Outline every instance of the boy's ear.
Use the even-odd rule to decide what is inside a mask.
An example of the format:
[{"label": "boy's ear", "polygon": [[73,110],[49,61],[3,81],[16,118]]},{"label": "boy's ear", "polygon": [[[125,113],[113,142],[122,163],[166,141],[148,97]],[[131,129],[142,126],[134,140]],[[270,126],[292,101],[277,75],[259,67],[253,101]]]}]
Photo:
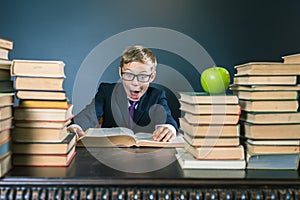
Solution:
[{"label": "boy's ear", "polygon": [[122,69],[123,68],[119,67],[119,75],[121,79],[122,77]]},{"label": "boy's ear", "polygon": [[156,75],[156,71],[154,71],[151,76],[149,82],[151,82],[155,79]]}]

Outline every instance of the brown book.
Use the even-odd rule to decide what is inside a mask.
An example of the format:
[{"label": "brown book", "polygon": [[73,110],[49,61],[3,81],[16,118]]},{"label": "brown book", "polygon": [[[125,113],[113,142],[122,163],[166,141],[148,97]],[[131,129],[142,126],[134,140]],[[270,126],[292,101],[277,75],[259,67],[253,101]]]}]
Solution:
[{"label": "brown book", "polygon": [[12,106],[3,106],[5,107],[0,107],[0,120],[1,120],[13,117],[13,110]]},{"label": "brown book", "polygon": [[259,124],[245,123],[241,123],[241,127],[244,133],[244,136],[248,138],[257,139],[300,139],[300,123],[296,124]]},{"label": "brown book", "polygon": [[75,144],[76,142],[76,137],[75,133],[69,133],[62,141],[58,142],[51,142],[53,141],[47,142],[13,142],[12,147],[12,149],[13,153],[22,154],[64,154],[68,153]]},{"label": "brown book", "polygon": [[122,127],[117,127],[115,128],[90,128],[86,131],[84,136],[79,139],[77,146],[95,147],[112,146],[129,147],[134,146],[141,147],[139,146],[158,147],[184,147],[184,141],[182,137],[178,136],[170,142],[154,141],[152,137],[152,133],[135,133],[130,129]]},{"label": "brown book", "polygon": [[21,77],[19,76],[15,78],[14,85],[15,90],[35,90],[54,91],[64,91],[63,86],[64,78],[58,78],[38,77]]},{"label": "brown book", "polygon": [[8,50],[12,50],[13,48],[13,41],[7,39],[1,38],[0,39],[0,48],[7,49]]},{"label": "brown book", "polygon": [[0,158],[0,177],[2,177],[10,171],[12,167],[12,154],[11,152],[7,152],[5,155]]},{"label": "brown book", "polygon": [[16,120],[14,121],[14,125],[15,127],[32,128],[62,128],[66,126],[71,123],[71,120],[59,121],[34,121],[20,120]]},{"label": "brown book", "polygon": [[9,70],[9,72],[11,67],[12,61],[10,60],[1,60],[0,58],[0,69]]},{"label": "brown book", "polygon": [[290,76],[284,75],[286,76],[280,75],[282,76],[272,75],[268,75],[270,76],[265,75],[257,76],[259,75],[253,76],[238,76],[236,75],[233,80],[233,84],[240,85],[296,85],[297,83],[297,76]]},{"label": "brown book", "polygon": [[184,118],[179,118],[180,128],[183,131],[187,133],[192,136],[209,137],[238,137],[240,134],[240,126],[239,124],[231,125],[214,125],[208,124],[210,125],[205,125],[191,124],[187,122]]},{"label": "brown book", "polygon": [[68,134],[67,128],[66,127],[60,128],[30,128],[16,127],[12,129],[12,136],[14,141],[17,142],[61,142]]},{"label": "brown book", "polygon": [[67,99],[66,95],[64,91],[42,91],[18,90],[20,91],[16,91],[16,95],[19,99],[36,100],[65,100]]},{"label": "brown book", "polygon": [[13,105],[14,103],[14,93],[0,93],[0,107],[4,106]]},{"label": "brown book", "polygon": [[204,124],[227,124],[237,124],[239,121],[240,115],[228,114],[223,115],[223,114],[201,114],[193,114],[186,112],[185,114],[184,112],[184,117],[188,123],[193,124],[203,125]]},{"label": "brown book", "polygon": [[9,93],[14,92],[13,83],[13,81],[0,81],[0,93]]},{"label": "brown book", "polygon": [[288,64],[289,63],[295,63],[300,64],[300,53],[296,54],[287,55],[282,57],[284,61],[284,63]]},{"label": "brown book", "polygon": [[68,108],[68,101],[66,100],[36,100],[30,99],[26,100],[24,99],[20,99],[19,102],[19,107],[30,108]]},{"label": "brown book", "polygon": [[12,121],[13,117],[9,118],[1,120],[0,121],[0,131],[6,130],[12,128]]},{"label": "brown book", "polygon": [[233,94],[237,95],[240,99],[251,100],[294,100],[298,99],[298,91],[243,91],[233,90]]},{"label": "brown book", "polygon": [[208,147],[217,146],[236,146],[240,145],[240,142],[239,137],[195,137],[190,135],[186,133],[184,133],[184,138],[186,142],[190,145],[195,146],[204,146]]},{"label": "brown book", "polygon": [[300,146],[298,145],[253,145],[247,142],[246,143],[246,150],[251,154],[291,154],[300,153]]},{"label": "brown book", "polygon": [[244,100],[240,100],[240,104],[243,111],[252,112],[297,112],[298,108],[298,101],[296,100],[264,100],[254,101]]},{"label": "brown book", "polygon": [[300,87],[299,83],[298,85],[236,85],[232,84],[231,86],[230,84],[230,90],[235,91],[300,91]]},{"label": "brown book", "polygon": [[240,119],[242,121],[244,121],[256,124],[277,124],[296,123],[300,123],[300,113],[298,112],[271,112],[267,113],[261,112],[242,112]]},{"label": "brown book", "polygon": [[8,129],[2,130],[0,132],[0,141],[3,141],[9,138],[10,138],[11,133],[11,129],[9,127]]},{"label": "brown book", "polygon": [[238,104],[239,102],[239,100],[237,96],[235,95],[225,95],[221,94],[211,95],[207,93],[203,92],[179,92],[180,96],[180,101],[192,104]]},{"label": "brown book", "polygon": [[181,101],[180,102],[180,110],[194,114],[239,114],[241,113],[241,109],[239,104],[191,104]]},{"label": "brown book", "polygon": [[5,69],[1,69],[0,67],[0,81],[7,81],[11,80],[10,71]]},{"label": "brown book", "polygon": [[240,160],[245,159],[245,155],[244,148],[242,145],[231,147],[219,147],[215,146],[211,147],[198,147],[192,146],[187,143],[186,142],[185,147],[186,151],[192,154],[196,159],[203,160]]},{"label": "brown book", "polygon": [[240,65],[238,65],[234,67],[237,71],[237,75],[300,75],[300,64],[290,64],[278,62],[249,62],[251,63],[247,63]]},{"label": "brown book", "polygon": [[71,103],[68,108],[29,108],[19,107],[15,107],[14,115],[14,119],[17,120],[37,121],[64,121],[71,119],[73,116],[72,112],[73,106]]},{"label": "brown book", "polygon": [[12,161],[13,165],[16,166],[56,166],[60,167],[69,166],[75,156],[76,152],[75,150],[75,146],[73,146],[73,148],[66,154],[14,154]]},{"label": "brown book", "polygon": [[13,63],[11,67],[11,72],[12,76],[22,76],[51,77],[65,77],[64,69],[65,65],[64,62],[60,61],[51,61],[31,60],[13,60]]}]

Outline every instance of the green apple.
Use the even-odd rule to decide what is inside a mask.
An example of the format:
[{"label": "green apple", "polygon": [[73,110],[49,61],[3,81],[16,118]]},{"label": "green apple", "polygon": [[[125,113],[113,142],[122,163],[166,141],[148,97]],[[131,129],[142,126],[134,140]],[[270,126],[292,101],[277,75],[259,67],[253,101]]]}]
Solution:
[{"label": "green apple", "polygon": [[208,68],[202,72],[201,77],[201,84],[204,91],[210,94],[216,94],[225,93],[230,83],[230,75],[228,71],[224,68],[223,67],[213,66],[215,67]]}]

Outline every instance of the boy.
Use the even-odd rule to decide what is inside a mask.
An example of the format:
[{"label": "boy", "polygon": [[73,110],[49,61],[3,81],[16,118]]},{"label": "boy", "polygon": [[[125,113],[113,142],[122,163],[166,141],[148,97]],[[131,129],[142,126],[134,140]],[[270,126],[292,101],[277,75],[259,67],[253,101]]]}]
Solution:
[{"label": "boy", "polygon": [[164,91],[148,86],[154,79],[156,75],[156,67],[157,63],[156,58],[149,49],[139,46],[131,46],[124,51],[121,57],[119,71],[119,75],[122,80],[121,83],[101,83],[95,96],[91,103],[85,107],[82,111],[73,118],[73,124],[68,127],[69,131],[77,133],[77,137],[84,135],[83,130],[94,127],[99,127],[99,120],[102,128],[121,127],[126,127],[130,128],[135,132],[153,132],[153,139],[157,141],[170,141],[175,138],[178,127],[176,122],[171,114]]}]

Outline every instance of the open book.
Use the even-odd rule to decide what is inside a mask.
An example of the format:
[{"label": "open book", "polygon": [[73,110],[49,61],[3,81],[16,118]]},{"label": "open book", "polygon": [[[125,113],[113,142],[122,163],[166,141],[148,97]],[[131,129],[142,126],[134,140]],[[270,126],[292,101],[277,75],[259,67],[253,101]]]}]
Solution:
[{"label": "open book", "polygon": [[135,133],[131,130],[127,128],[123,127],[117,127],[115,128],[90,128],[86,130],[85,135],[81,137],[78,141],[77,146],[94,147],[112,147],[110,146],[128,147],[135,146],[140,147],[144,146],[153,147],[184,147],[184,139],[180,136],[178,136],[169,142],[154,141],[152,137],[152,133],[142,133],[144,132]]}]

